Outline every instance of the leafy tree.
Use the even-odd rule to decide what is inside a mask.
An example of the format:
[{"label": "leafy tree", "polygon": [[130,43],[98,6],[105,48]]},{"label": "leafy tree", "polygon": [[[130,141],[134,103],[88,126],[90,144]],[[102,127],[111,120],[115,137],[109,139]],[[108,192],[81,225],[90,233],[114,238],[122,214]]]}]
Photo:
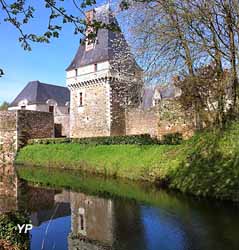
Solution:
[{"label": "leafy tree", "polygon": [[8,110],[9,104],[8,102],[3,102],[0,106],[0,111],[3,111]]},{"label": "leafy tree", "polygon": [[[90,23],[86,21],[84,10],[87,6],[91,6],[97,3],[95,0],[72,0],[68,1],[62,0],[45,0],[41,1],[41,5],[47,10],[48,10],[47,25],[44,32],[40,34],[34,33],[36,32],[30,33],[25,32],[26,27],[35,17],[34,15],[37,9],[36,2],[39,1],[15,0],[0,0],[0,23],[7,22],[11,24],[19,33],[19,41],[24,50],[31,51],[31,43],[50,43],[51,39],[58,38],[62,29],[63,25],[68,24],[73,25],[74,29],[74,34],[80,34],[85,36],[85,30],[90,26],[94,27],[94,31],[87,35],[89,39],[95,36],[97,29],[102,28],[115,29],[115,24],[110,24],[107,25],[103,23],[95,21]],[[0,77],[4,75],[4,71],[0,67]],[[71,5],[73,10],[69,11],[67,6]],[[73,15],[74,10],[76,10],[77,15]],[[39,2],[38,5],[39,8]]]}]

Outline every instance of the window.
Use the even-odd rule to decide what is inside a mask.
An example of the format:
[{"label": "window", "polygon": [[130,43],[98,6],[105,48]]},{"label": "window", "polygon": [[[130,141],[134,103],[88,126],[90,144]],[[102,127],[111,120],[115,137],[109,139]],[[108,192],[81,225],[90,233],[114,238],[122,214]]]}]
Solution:
[{"label": "window", "polygon": [[50,113],[54,113],[54,106],[49,106],[49,111]]},{"label": "window", "polygon": [[82,107],[83,105],[83,93],[81,91],[79,94],[79,106]]},{"label": "window", "polygon": [[26,106],[21,106],[22,111],[23,110],[26,110]]},{"label": "window", "polygon": [[97,72],[98,70],[98,65],[96,64],[94,64],[94,72]]},{"label": "window", "polygon": [[78,76],[78,69],[75,69],[75,76]]},{"label": "window", "polygon": [[81,214],[79,215],[80,219],[79,217],[80,226],[80,230],[82,230],[83,232],[84,228],[84,216]]},{"label": "window", "polygon": [[70,108],[68,108],[68,114],[70,114]]}]

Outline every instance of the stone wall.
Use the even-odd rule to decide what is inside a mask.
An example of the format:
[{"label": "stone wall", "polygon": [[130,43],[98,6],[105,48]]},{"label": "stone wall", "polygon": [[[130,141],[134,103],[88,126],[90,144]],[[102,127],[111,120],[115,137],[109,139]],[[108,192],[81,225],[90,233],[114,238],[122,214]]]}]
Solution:
[{"label": "stone wall", "polygon": [[20,110],[18,111],[17,112],[17,120],[18,142],[18,147],[24,146],[29,139],[45,138],[49,138],[54,137],[54,118],[52,113],[46,112],[31,111],[25,110]]},{"label": "stone wall", "polygon": [[154,137],[162,138],[164,135],[177,132],[182,134],[185,139],[190,137],[193,135],[194,129],[193,118],[192,120],[190,114],[185,114],[181,109],[176,99],[164,99],[158,106],[147,110],[144,110],[140,108],[132,108],[127,110],[126,115],[126,135],[145,134],[149,134]]},{"label": "stone wall", "polygon": [[160,103],[159,108],[159,114],[158,133],[158,137],[160,138],[164,135],[172,133],[181,133],[185,139],[186,139],[192,136],[194,132],[194,124],[190,114],[186,114],[180,107],[179,102],[178,104],[177,99],[166,99]]},{"label": "stone wall", "polygon": [[[83,137],[102,136],[110,136],[110,111],[109,90],[109,86],[105,80],[101,82],[86,86],[82,86],[76,89],[71,89],[71,101],[70,124],[70,136],[79,138]],[[83,104],[84,105],[80,106],[79,93],[82,93],[82,98]]]},{"label": "stone wall", "polygon": [[54,119],[54,123],[56,124],[60,124],[61,126],[61,136],[68,137],[70,136],[70,115],[59,115],[61,116],[57,115],[57,117],[55,114]]},{"label": "stone wall", "polygon": [[15,154],[17,150],[17,112],[3,111],[1,111],[0,114],[0,164],[6,163],[7,162],[11,162],[14,160]]},{"label": "stone wall", "polygon": [[159,123],[158,116],[159,118],[158,113],[156,108],[152,108],[148,110],[144,110],[140,108],[132,108],[127,110],[126,115],[126,134],[128,135],[145,134],[149,134],[154,137],[158,137],[158,121]]},{"label": "stone wall", "polygon": [[114,80],[111,85],[110,98],[110,106],[111,120],[110,131],[111,129],[110,135],[113,136],[125,135],[126,133],[126,123],[125,104],[125,90],[124,83],[119,81]]},{"label": "stone wall", "polygon": [[54,136],[54,125],[53,114],[44,112],[33,111],[21,110],[16,111],[1,111],[0,114],[0,164],[4,164],[8,163],[13,162],[16,153],[19,148],[25,145],[28,139],[43,138],[48,138]]}]

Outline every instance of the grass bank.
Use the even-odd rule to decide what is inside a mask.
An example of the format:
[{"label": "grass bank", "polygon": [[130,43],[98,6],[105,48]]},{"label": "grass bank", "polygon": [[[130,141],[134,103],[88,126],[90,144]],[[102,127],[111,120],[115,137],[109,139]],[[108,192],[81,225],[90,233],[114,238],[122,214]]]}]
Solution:
[{"label": "grass bank", "polygon": [[239,200],[239,122],[231,124],[225,131],[216,130],[204,132],[196,135],[189,140],[184,142],[180,145],[100,145],[96,146],[88,145],[80,145],[76,143],[66,144],[34,145],[30,145],[22,149],[19,153],[16,160],[16,164],[33,165],[47,167],[77,169],[106,176],[110,176],[126,178],[133,180],[143,180],[166,184],[171,188],[179,189],[183,192],[191,193],[195,195],[206,196],[210,196],[221,199]]}]

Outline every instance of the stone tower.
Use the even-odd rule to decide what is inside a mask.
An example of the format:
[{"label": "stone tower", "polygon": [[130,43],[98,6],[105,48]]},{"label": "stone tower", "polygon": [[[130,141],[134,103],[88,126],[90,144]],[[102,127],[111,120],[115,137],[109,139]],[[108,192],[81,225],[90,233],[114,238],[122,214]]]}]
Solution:
[{"label": "stone tower", "polygon": [[70,123],[70,137],[89,137],[119,135],[125,135],[126,131],[126,108],[130,105],[139,105],[141,89],[143,84],[142,79],[142,70],[137,64],[123,35],[120,29],[117,21],[112,12],[107,4],[86,12],[87,22],[91,23],[94,20],[107,24],[114,23],[115,27],[119,27],[116,32],[108,29],[98,29],[96,38],[93,42],[86,38],[82,41],[74,58],[67,70],[67,85],[71,92]]}]

